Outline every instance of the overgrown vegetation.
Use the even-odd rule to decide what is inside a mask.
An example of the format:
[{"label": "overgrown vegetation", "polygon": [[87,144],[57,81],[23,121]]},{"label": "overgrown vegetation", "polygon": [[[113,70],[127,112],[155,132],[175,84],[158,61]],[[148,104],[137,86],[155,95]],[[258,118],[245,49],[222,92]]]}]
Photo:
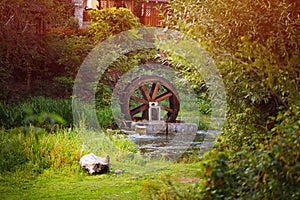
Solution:
[{"label": "overgrown vegetation", "polygon": [[1,173],[20,171],[26,173],[31,172],[39,174],[48,169],[56,170],[63,169],[73,170],[73,172],[77,172],[81,168],[78,164],[80,157],[84,154],[92,152],[98,155],[105,155],[109,153],[112,159],[112,162],[119,161],[123,161],[127,159],[134,160],[132,156],[138,156],[137,153],[138,149],[133,142],[121,135],[111,133],[109,134],[105,132],[101,133],[90,131],[88,131],[81,127],[81,130],[63,129],[58,129],[51,134],[44,129],[38,129],[34,125],[22,128],[16,128],[8,130],[1,129],[1,165]]},{"label": "overgrown vegetation", "polygon": [[185,32],[203,45],[213,55],[227,88],[229,110],[227,116],[227,124],[224,135],[220,140],[216,149],[208,153],[203,159],[200,170],[201,183],[187,189],[180,186],[176,188],[170,179],[166,179],[153,193],[151,184],[149,188],[150,193],[155,194],[153,199],[163,199],[160,197],[172,194],[169,199],[299,199],[300,195],[299,163],[300,157],[299,145],[300,127],[300,106],[299,75],[300,39],[299,24],[300,5],[298,1],[289,0],[283,1],[231,1],[227,0],[201,1],[179,1],[171,1],[167,22],[169,26]]},{"label": "overgrown vegetation", "polygon": [[140,23],[138,18],[131,13],[128,9],[124,8],[118,8],[112,7],[114,8],[107,8],[99,10],[91,10],[90,12],[91,20],[90,24],[88,28],[89,32],[92,36],[94,40],[99,42],[103,41],[111,36],[115,35],[124,31],[125,31],[136,28],[141,27],[141,23]]},{"label": "overgrown vegetation", "polygon": [[[170,163],[163,161],[158,163],[141,157],[132,141],[114,131],[98,133],[84,129],[84,121],[79,131],[73,125],[70,97],[75,76],[84,58],[96,44],[117,33],[141,26],[136,17],[126,9],[106,9],[98,11],[91,11],[91,23],[88,30],[81,30],[72,17],[73,6],[70,1],[27,1],[14,2],[6,0],[0,2],[0,12],[9,14],[0,16],[0,84],[4,86],[0,90],[0,123],[0,188],[2,193],[8,196],[16,189],[20,198],[30,182],[30,191],[39,190],[47,181],[47,186],[52,188],[48,180],[61,175],[70,176],[73,182],[79,181],[85,183],[84,188],[88,191],[99,179],[104,180],[100,186],[113,198],[134,198],[142,190],[144,199],[300,199],[300,175],[300,93],[299,89],[300,77],[300,3],[296,0],[256,0],[242,1],[220,0],[182,0],[170,1],[166,23],[169,28],[180,30],[201,44],[212,56],[222,76],[227,90],[228,102],[227,122],[223,136],[219,138],[216,148],[204,155],[200,162],[195,164],[171,164],[179,170],[170,169]],[[161,59],[157,50],[148,50],[128,53],[117,60],[107,69],[98,85],[95,104],[100,125],[104,128],[114,127],[110,104],[111,92],[119,77],[132,67],[142,63],[160,63],[167,64],[182,72],[198,94],[202,112],[207,115],[211,109],[207,93],[207,88],[200,73],[194,73],[193,66],[180,56],[166,55]],[[130,171],[124,177],[112,176],[90,177],[79,168],[78,161],[82,154],[92,152],[103,157],[108,151],[114,164],[113,169],[120,167]],[[28,28],[30,23],[40,18],[43,13],[45,22],[51,22],[49,29],[42,34],[36,34],[34,30]],[[184,174],[183,169],[189,167],[193,169],[187,184],[178,179]],[[123,194],[113,194],[117,190],[115,182],[121,183]],[[63,182],[62,187],[66,187],[70,183],[60,177],[56,184]],[[193,159],[181,158],[187,162],[199,161],[199,157]],[[106,198],[105,192],[100,194],[94,198]],[[31,96],[46,95],[55,98],[37,97]],[[36,197],[35,191],[25,197]],[[36,15],[33,9],[42,9]],[[78,192],[78,188],[71,188],[73,192]],[[130,191],[125,191],[129,183]],[[44,194],[40,198],[50,197]],[[166,173],[160,174],[159,169]]]},{"label": "overgrown vegetation", "polygon": [[[1,197],[6,199],[25,198],[43,199],[69,198],[87,198],[120,199],[147,199],[141,192],[143,183],[147,184],[149,180],[157,180],[161,176],[168,174],[176,175],[183,179],[195,175],[197,171],[198,165],[194,164],[176,164],[161,160],[159,161],[152,161],[139,155],[137,146],[131,140],[116,132],[102,132],[102,133],[86,130],[82,126],[80,130],[63,129],[59,129],[51,133],[45,131],[31,126],[25,133],[23,128],[18,128],[7,130],[1,129],[0,134],[0,155],[1,159],[0,164],[0,185]],[[98,176],[90,176],[87,172],[80,168],[79,161],[80,157],[85,154],[91,152],[103,157],[109,154],[111,161],[111,172]],[[115,175],[113,171],[117,169],[122,169],[124,174]]]},{"label": "overgrown vegetation", "polygon": [[[39,96],[37,97],[33,97],[24,101],[19,101],[18,103],[14,103],[0,102],[0,125],[2,128],[11,129],[11,128],[34,125],[43,128],[47,128],[47,130],[54,130],[58,127],[68,127],[73,128],[72,99],[55,99],[44,97]],[[99,125],[103,128],[114,128],[114,122],[110,106],[106,106],[102,107],[98,107],[96,112],[98,119]],[[86,106],[82,105],[86,110],[91,109]],[[86,116],[87,118],[90,116]]]},{"label": "overgrown vegetation", "polygon": [[1,173],[12,172],[22,172],[29,175],[30,171],[34,175],[42,173],[45,170],[50,168],[56,170],[62,168],[69,168],[74,170],[78,170],[78,161],[82,155],[81,147],[82,143],[78,133],[65,130],[61,130],[56,133],[50,134],[44,130],[33,128],[35,127],[30,126],[28,131],[21,128],[17,128],[6,131],[2,128],[1,133],[1,165]]},{"label": "overgrown vegetation", "polygon": [[[39,0],[11,2],[6,0],[0,2],[0,7],[1,13],[6,13],[0,17],[0,41],[1,45],[0,52],[0,74],[1,85],[6,86],[1,88],[1,94],[0,99],[9,101],[13,99],[17,99],[29,94],[34,95],[56,95],[65,97],[71,94],[69,93],[65,94],[64,84],[60,89],[60,83],[56,82],[56,91],[51,89],[51,87],[44,87],[48,84],[54,87],[54,77],[74,75],[74,71],[79,67],[82,60],[86,54],[89,47],[89,43],[81,37],[82,33],[78,29],[71,21],[74,21],[72,11],[74,7],[71,1],[67,0],[59,1],[47,1]],[[72,60],[72,65],[66,62],[66,51],[74,53],[67,58]],[[70,39],[67,33],[68,29],[73,35]],[[81,52],[76,52],[78,45],[79,41]],[[79,65],[74,68],[75,64]]]}]

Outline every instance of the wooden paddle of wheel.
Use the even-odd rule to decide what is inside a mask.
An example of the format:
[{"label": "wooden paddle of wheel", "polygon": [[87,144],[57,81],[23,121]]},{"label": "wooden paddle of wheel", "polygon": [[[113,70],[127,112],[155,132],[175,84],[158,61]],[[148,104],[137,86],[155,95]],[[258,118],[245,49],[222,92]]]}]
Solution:
[{"label": "wooden paddle of wheel", "polygon": [[123,95],[119,97],[120,101],[121,110],[126,120],[131,121],[138,121],[149,120],[149,107],[153,104],[158,105],[162,111],[164,115],[159,117],[162,120],[169,122],[175,122],[179,111],[180,105],[178,94],[174,86],[171,82],[164,78],[156,75],[143,75],[134,79],[128,83],[124,90]]}]

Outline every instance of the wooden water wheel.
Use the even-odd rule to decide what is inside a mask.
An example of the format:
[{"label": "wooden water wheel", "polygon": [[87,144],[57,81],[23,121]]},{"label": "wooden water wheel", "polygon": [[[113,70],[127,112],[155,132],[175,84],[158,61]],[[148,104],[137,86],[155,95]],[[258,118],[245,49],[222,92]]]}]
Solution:
[{"label": "wooden water wheel", "polygon": [[124,116],[125,120],[134,121],[138,121],[149,120],[149,106],[150,108],[152,103],[158,106],[162,112],[159,112],[159,119],[168,122],[175,122],[177,116],[179,111],[180,105],[178,94],[175,87],[171,82],[164,78],[156,75],[143,75],[136,78],[129,82],[124,91],[123,96],[120,97],[121,110]]}]

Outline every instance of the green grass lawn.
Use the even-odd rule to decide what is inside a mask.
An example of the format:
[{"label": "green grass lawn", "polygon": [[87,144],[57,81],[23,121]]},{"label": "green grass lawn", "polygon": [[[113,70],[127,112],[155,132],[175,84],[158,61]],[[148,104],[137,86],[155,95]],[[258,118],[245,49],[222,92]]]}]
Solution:
[{"label": "green grass lawn", "polygon": [[[0,187],[1,199],[123,199],[127,200],[142,199],[149,199],[148,195],[142,192],[144,187],[149,181],[154,182],[161,182],[161,178],[165,176],[170,176],[178,180],[178,184],[188,184],[186,183],[180,183],[180,179],[187,178],[192,178],[196,176],[198,167],[198,163],[189,164],[177,163],[173,163],[165,161],[150,161],[141,165],[127,163],[112,163],[111,173],[99,175],[90,175],[85,171],[80,169],[77,173],[71,174],[65,173],[59,170],[46,170],[41,174],[33,178],[31,177],[25,177],[25,175],[9,174],[7,173],[1,176]],[[116,169],[120,169],[124,170],[124,174],[116,175],[112,172]]]},{"label": "green grass lawn", "polygon": [[[200,165],[194,160],[184,159],[180,162],[173,162],[160,158],[152,159],[141,156],[137,147],[126,135],[115,133],[98,132],[82,129],[78,130],[66,129],[58,129],[54,132],[49,133],[33,127],[28,129],[18,128],[8,130],[0,129],[0,199],[122,199],[126,200],[143,199],[150,199],[151,189],[160,188],[164,185],[163,181],[166,176],[177,184],[190,185],[180,181],[183,179],[192,179],[196,177]],[[79,161],[82,156],[89,153],[93,153],[101,157],[109,153],[111,164],[111,172],[106,174],[96,175],[90,175],[80,167]],[[117,169],[124,170],[123,174],[115,175],[114,172]]]}]

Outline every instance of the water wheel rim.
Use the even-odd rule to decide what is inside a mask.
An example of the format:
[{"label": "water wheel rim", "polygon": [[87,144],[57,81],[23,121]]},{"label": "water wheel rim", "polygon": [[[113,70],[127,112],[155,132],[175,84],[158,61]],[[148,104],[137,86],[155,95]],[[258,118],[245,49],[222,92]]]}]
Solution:
[{"label": "water wheel rim", "polygon": [[[125,119],[129,120],[136,121],[148,120],[148,115],[149,103],[153,102],[157,102],[159,105],[162,102],[165,104],[168,102],[168,105],[160,105],[160,108],[166,112],[165,121],[170,122],[174,122],[178,114],[180,106],[178,95],[175,86],[169,81],[160,76],[152,75],[144,75],[133,80],[127,85],[125,89],[126,93],[123,103],[123,107],[122,112],[124,113]],[[137,106],[132,106],[132,102],[139,103]],[[139,91],[140,96],[136,96],[134,92]],[[148,87],[145,85],[148,84]]]}]

